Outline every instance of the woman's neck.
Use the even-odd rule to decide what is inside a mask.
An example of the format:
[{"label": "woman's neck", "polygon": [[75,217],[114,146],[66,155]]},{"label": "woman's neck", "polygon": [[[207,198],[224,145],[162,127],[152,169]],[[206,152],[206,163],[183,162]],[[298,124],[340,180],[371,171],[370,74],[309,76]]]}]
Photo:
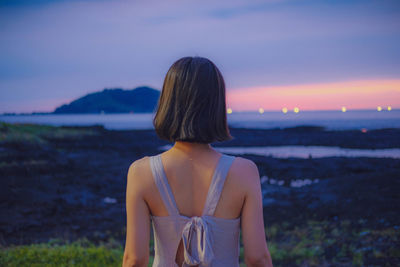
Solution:
[{"label": "woman's neck", "polygon": [[173,147],[172,148],[173,150],[182,152],[188,156],[190,157],[192,156],[196,156],[206,154],[214,153],[216,152],[212,147],[210,144],[198,143],[189,142],[181,141],[176,141]]},{"label": "woman's neck", "polygon": [[181,141],[176,141],[173,147],[173,148],[181,150],[185,152],[197,152],[195,151],[202,152],[209,151],[213,150],[210,144],[198,143],[189,142]]}]

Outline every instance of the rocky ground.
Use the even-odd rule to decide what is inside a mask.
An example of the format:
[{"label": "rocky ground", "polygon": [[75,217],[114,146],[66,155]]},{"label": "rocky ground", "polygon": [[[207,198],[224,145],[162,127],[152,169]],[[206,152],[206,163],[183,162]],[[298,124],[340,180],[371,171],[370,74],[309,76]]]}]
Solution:
[{"label": "rocky ground", "polygon": [[[9,138],[20,130],[4,124],[0,128],[0,230],[0,245],[7,246],[13,244],[27,244],[47,241],[55,237],[72,240],[84,237],[94,241],[115,238],[123,243],[125,235],[125,195],[126,175],[130,164],[140,157],[160,153],[159,147],[170,143],[158,139],[153,130],[112,131],[97,127],[58,127],[57,133],[52,127],[44,131],[35,129],[17,138]],[[283,223],[293,227],[307,224],[310,220],[339,222],[343,220],[351,222],[353,229],[365,227],[376,229],[392,227],[397,230],[400,225],[399,207],[400,175],[400,160],[379,158],[344,158],[340,157],[300,159],[296,158],[282,159],[251,155],[242,155],[256,162],[261,176],[267,176],[262,181],[264,197],[264,215],[266,226]],[[400,129],[385,129],[363,133],[359,131],[327,131],[318,127],[296,127],[298,128],[265,130],[231,129],[234,140],[213,145],[216,146],[305,145],[325,145],[358,148],[385,148],[400,147]],[[289,182],[303,178],[318,179],[317,183],[300,187],[291,187]],[[271,179],[284,181],[283,185],[271,184]]]}]

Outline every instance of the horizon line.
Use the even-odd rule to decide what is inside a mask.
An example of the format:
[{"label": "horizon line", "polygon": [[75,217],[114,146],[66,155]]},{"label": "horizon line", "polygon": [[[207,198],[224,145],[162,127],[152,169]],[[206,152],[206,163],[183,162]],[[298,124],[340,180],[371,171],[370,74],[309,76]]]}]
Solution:
[{"label": "horizon line", "polygon": [[[298,106],[299,110],[298,113],[294,112],[293,109],[288,109],[286,113],[283,112],[282,109],[263,109],[263,113],[260,113],[259,109],[239,109],[241,110],[232,109],[232,113],[227,113],[228,116],[235,113],[258,113],[261,115],[264,113],[277,113],[277,112],[285,114],[293,114],[291,113],[298,114],[304,112],[336,112],[345,113],[353,111],[366,111],[387,112],[400,111],[400,107],[396,107],[390,106],[380,106],[383,110],[377,110],[377,107],[371,108],[358,108],[352,109],[346,108],[345,112],[342,111],[341,108],[335,109],[302,109]],[[34,111],[30,112],[6,112],[0,113],[0,116],[7,116],[30,115],[102,115],[133,114],[131,115],[138,114],[155,114],[155,112],[106,112],[100,113],[102,112],[96,113],[53,113],[53,111]],[[391,111],[384,108],[390,107],[391,107]],[[230,107],[226,108],[229,109]]]}]

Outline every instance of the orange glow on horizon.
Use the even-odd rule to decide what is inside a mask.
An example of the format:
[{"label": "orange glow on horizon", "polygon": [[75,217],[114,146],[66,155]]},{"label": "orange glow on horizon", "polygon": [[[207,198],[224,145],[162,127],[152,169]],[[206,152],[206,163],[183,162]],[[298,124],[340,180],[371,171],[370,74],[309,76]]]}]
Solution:
[{"label": "orange glow on horizon", "polygon": [[227,100],[228,104],[232,109],[240,111],[256,110],[256,107],[263,106],[265,110],[278,110],[282,111],[284,106],[288,110],[293,110],[296,106],[300,110],[341,110],[343,106],[347,111],[355,109],[377,109],[377,106],[381,106],[400,107],[400,80],[359,80],[361,81],[338,82],[332,83],[310,84],[282,86],[255,87],[235,89],[227,92]]}]

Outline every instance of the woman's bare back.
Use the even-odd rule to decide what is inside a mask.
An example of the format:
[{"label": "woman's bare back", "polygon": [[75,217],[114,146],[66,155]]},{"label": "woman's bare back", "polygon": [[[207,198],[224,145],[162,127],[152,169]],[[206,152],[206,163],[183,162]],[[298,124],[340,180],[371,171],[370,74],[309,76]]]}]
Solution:
[{"label": "woman's bare back", "polygon": [[[241,226],[245,260],[248,266],[272,266],[271,260],[266,244],[263,220],[262,200],[260,179],[257,167],[252,161],[241,157],[235,157],[226,177],[219,201],[214,212],[214,217],[229,219],[241,218]],[[201,216],[204,206],[213,173],[222,154],[213,149],[205,153],[200,153],[189,155],[179,151],[171,149],[161,154],[162,164],[169,184],[177,205],[180,215],[189,216]],[[143,193],[143,198],[151,215],[160,217],[169,215],[152,176],[150,165],[150,157],[144,157],[134,162],[134,169],[140,179],[137,185]],[[183,248],[181,243],[177,250],[176,261],[180,266],[183,261]],[[258,265],[260,261],[266,263]]]},{"label": "woman's bare back", "polygon": [[[188,156],[173,150],[169,150],[161,154],[161,157],[164,169],[166,175],[177,205],[180,214],[190,217],[195,216],[201,216],[205,203],[212,176],[219,160],[222,154],[214,150],[210,152],[199,155],[194,159],[190,159]],[[245,180],[246,174],[242,172],[246,168],[239,168],[249,160],[240,157],[236,157],[227,175],[221,195],[214,214],[215,217],[227,219],[234,219],[240,217],[245,197]],[[168,212],[163,202],[153,178],[150,167],[149,157],[145,157],[140,160],[147,170],[145,179],[148,183],[148,189],[144,197],[150,212],[154,216],[169,216]],[[176,262],[180,265],[183,261],[183,247],[181,242],[177,252]]]}]

